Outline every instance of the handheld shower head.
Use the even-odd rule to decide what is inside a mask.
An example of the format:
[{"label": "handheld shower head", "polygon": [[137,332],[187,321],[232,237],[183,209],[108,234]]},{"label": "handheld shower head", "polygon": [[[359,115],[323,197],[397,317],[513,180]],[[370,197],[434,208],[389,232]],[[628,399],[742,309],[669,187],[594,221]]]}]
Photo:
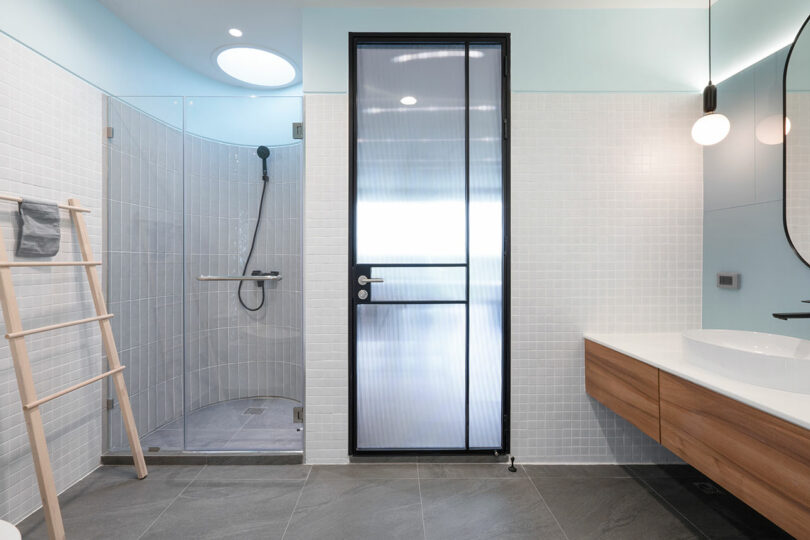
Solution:
[{"label": "handheld shower head", "polygon": [[266,182],[269,181],[269,178],[267,170],[267,160],[270,154],[269,149],[265,146],[259,146],[257,149],[257,153],[258,157],[262,160],[262,180]]}]

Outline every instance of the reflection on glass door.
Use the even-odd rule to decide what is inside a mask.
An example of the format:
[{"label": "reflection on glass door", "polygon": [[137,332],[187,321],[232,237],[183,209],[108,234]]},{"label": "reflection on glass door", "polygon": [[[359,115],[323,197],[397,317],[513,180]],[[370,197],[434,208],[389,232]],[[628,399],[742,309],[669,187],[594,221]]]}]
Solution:
[{"label": "reflection on glass door", "polygon": [[352,338],[352,451],[500,451],[508,449],[508,406],[505,381],[504,296],[507,261],[505,185],[507,99],[506,36],[413,37],[357,34],[352,36],[352,233],[350,281]]}]

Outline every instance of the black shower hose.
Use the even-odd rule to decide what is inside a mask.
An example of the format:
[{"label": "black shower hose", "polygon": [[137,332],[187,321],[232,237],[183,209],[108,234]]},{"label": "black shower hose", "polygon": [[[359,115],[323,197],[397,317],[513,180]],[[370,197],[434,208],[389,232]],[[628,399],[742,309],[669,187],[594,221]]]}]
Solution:
[{"label": "black shower hose", "polygon": [[[262,193],[261,194],[258,215],[249,252],[246,260],[242,274],[243,277],[247,275],[247,270],[255,247],[258,231],[260,226],[266,190],[269,181],[265,180],[263,183]],[[242,307],[249,311],[254,312],[260,310],[263,306],[265,302],[265,288],[263,282],[259,282],[261,293],[261,300],[259,305],[254,308],[248,307],[243,300],[241,295],[242,287],[245,281],[239,281],[237,296]]]}]

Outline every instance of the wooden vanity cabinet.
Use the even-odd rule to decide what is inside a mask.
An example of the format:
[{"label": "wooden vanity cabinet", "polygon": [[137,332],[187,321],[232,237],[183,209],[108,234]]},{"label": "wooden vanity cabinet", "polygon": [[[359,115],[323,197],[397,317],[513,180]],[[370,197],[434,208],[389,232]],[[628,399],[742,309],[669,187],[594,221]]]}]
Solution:
[{"label": "wooden vanity cabinet", "polygon": [[585,372],[587,393],[633,424],[691,465],[735,495],[796,538],[810,539],[810,431],[704,387],[663,371],[604,346],[585,340]]}]

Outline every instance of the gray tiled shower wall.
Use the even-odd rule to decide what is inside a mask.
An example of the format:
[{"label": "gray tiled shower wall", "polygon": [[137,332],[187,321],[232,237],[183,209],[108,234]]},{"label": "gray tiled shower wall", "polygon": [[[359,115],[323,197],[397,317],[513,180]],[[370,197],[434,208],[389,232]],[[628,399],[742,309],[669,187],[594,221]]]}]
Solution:
[{"label": "gray tiled shower wall", "polygon": [[[270,179],[254,253],[248,270],[279,271],[282,281],[265,284],[266,304],[261,310],[250,312],[238,303],[235,282],[202,282],[195,280],[198,275],[241,275],[250,247],[262,193],[261,164],[254,147],[235,146],[185,135],[187,260],[186,279],[188,302],[187,398],[191,410],[223,400],[259,396],[279,396],[301,401],[303,396],[302,349],[301,210],[301,168],[302,148],[300,144],[271,148],[268,162]],[[254,282],[244,282],[241,298],[250,307],[259,306],[261,292]]]},{"label": "gray tiled shower wall", "polygon": [[[270,148],[270,176],[260,230],[250,269],[279,270],[284,280],[267,287],[266,306],[254,313],[246,311],[237,303],[235,282],[197,282],[198,274],[240,274],[249,250],[262,187],[260,163],[254,148],[227,144],[185,134],[118,100],[110,99],[108,124],[114,128],[114,138],[109,141],[108,236],[105,252],[108,300],[121,357],[139,431],[142,436],[182,416],[185,402],[188,412],[219,401],[256,396],[280,396],[302,401],[303,389],[301,330],[302,307],[300,221],[302,145]],[[110,449],[123,448],[127,445],[117,406],[109,418]],[[187,325],[185,371],[183,356],[183,258],[186,262]],[[259,298],[257,287],[248,281],[243,288],[243,297],[249,306],[257,305]],[[184,215],[183,169],[186,175]],[[183,239],[185,218],[185,254]]]}]

